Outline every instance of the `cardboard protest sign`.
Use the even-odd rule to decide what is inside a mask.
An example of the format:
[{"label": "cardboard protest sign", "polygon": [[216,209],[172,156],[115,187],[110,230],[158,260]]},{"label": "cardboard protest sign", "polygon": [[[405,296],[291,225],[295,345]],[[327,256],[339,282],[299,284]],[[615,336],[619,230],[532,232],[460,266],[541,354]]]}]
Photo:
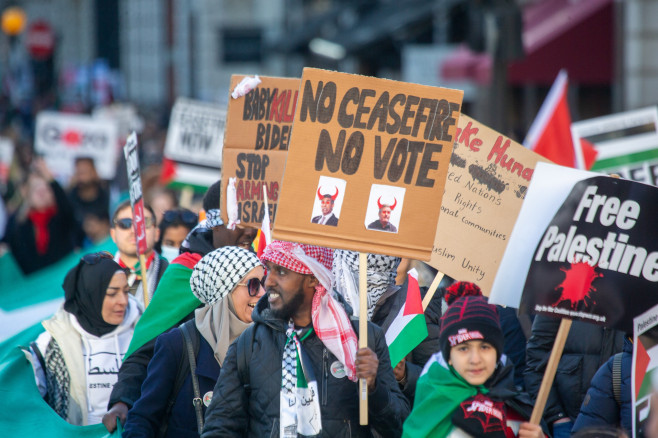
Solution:
[{"label": "cardboard protest sign", "polygon": [[115,176],[119,145],[118,140],[118,126],[116,121],[103,118],[95,118],[90,116],[50,112],[42,112],[37,115],[35,138],[35,151],[43,155],[48,166],[59,179],[67,180],[73,174],[75,157],[88,157],[93,158],[97,172],[102,179],[111,179]]},{"label": "cardboard protest sign", "polygon": [[[261,83],[254,89],[245,95],[237,98],[229,97],[228,111],[224,141],[223,157],[221,210],[225,223],[228,219],[225,194],[229,178],[236,178],[236,191],[240,224],[244,226],[260,227],[264,216],[266,203],[263,197],[263,184],[267,188],[269,213],[271,220],[275,221],[278,207],[280,188],[284,170],[299,88],[300,79],[260,76]],[[231,79],[230,92],[246,77],[242,75],[234,75]]]},{"label": "cardboard protest sign", "polygon": [[8,181],[10,168],[13,160],[14,148],[14,144],[12,140],[8,138],[4,137],[0,137],[0,184],[6,184]]},{"label": "cardboard protest sign", "polygon": [[462,113],[460,117],[451,159],[431,258],[429,264],[440,271],[456,279],[473,282],[479,285],[484,295],[488,295],[530,182],[536,163],[546,159]]},{"label": "cardboard protest sign", "polygon": [[226,109],[219,105],[181,98],[178,98],[172,110],[165,146],[164,155],[167,160],[165,166],[166,179],[180,185],[189,185],[205,189],[211,185],[219,179],[222,165],[222,151],[226,114]]},{"label": "cardboard protest sign", "polygon": [[638,431],[644,429],[648,419],[650,408],[650,398],[655,386],[658,382],[658,306],[655,306],[634,319],[633,363],[631,373],[632,412],[633,424],[633,436],[638,436]]},{"label": "cardboard protest sign", "polygon": [[493,285],[490,302],[518,307],[523,311],[594,322],[629,332],[633,329],[633,318],[658,302],[658,229],[655,225],[658,220],[658,188],[643,184],[545,163],[538,163],[530,186]]},{"label": "cardboard protest sign", "polygon": [[147,250],[144,216],[144,207],[139,162],[137,137],[134,131],[128,138],[124,147],[124,153],[126,161],[128,178],[129,178],[129,187],[130,199],[133,212],[133,224],[137,242],[138,254],[143,255]]},{"label": "cardboard protest sign", "polygon": [[610,174],[618,174],[623,178],[658,186],[658,107],[651,107],[642,109],[615,114],[572,123],[571,131],[575,142],[585,139],[593,144],[598,152],[596,160],[591,170]]},{"label": "cardboard protest sign", "polygon": [[[277,216],[274,225],[274,238],[366,252],[385,254],[428,260],[430,256],[463,95],[462,91],[413,84],[309,68],[304,68]],[[329,207],[341,204],[340,217]],[[324,220],[315,222],[318,210],[323,212]],[[332,213],[336,216],[337,224],[328,223]]]}]

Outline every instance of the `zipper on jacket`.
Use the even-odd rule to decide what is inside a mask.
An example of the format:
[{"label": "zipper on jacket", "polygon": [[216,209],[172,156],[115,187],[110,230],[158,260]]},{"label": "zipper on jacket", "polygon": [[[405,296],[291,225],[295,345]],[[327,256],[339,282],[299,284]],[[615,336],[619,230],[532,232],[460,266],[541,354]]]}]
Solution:
[{"label": "zipper on jacket", "polygon": [[328,353],[326,347],[323,350],[323,371],[322,394],[322,405],[325,406],[327,405],[327,391],[328,375],[329,371],[328,366]]}]

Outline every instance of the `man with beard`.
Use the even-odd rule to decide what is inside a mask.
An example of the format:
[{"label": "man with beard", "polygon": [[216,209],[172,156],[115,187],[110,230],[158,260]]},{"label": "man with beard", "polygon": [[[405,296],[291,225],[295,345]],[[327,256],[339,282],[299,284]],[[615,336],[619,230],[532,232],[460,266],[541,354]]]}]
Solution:
[{"label": "man with beard", "polygon": [[409,406],[395,381],[383,332],[375,324],[368,323],[368,348],[357,349],[356,322],[351,323],[344,308],[329,293],[332,287],[332,250],[315,246],[274,240],[265,250],[261,259],[267,270],[264,286],[267,293],[257,304],[252,316],[254,322],[229,349],[210,405],[206,413],[203,437],[279,436],[284,437],[311,436],[370,436],[370,430],[359,428],[358,378],[366,379],[369,395],[368,401],[369,423],[381,436],[400,436],[402,423],[408,414]]},{"label": "man with beard", "polygon": [[367,228],[371,230],[375,230],[391,232],[397,233],[397,229],[390,221],[391,213],[395,208],[397,204],[397,199],[392,205],[386,204],[381,204],[381,196],[378,202],[378,213],[379,219],[374,221],[369,224]]}]

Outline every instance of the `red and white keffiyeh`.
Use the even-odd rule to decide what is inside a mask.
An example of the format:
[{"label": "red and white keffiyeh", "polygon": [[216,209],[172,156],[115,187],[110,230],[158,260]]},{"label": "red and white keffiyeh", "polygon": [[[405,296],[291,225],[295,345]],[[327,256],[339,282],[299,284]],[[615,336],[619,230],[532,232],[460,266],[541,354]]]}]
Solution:
[{"label": "red and white keffiyeh", "polygon": [[357,338],[348,316],[343,307],[333,298],[329,292],[332,288],[332,280],[331,269],[333,261],[333,250],[317,246],[281,241],[274,241],[267,246],[261,257],[261,262],[268,261],[298,273],[315,276],[319,281],[312,303],[312,319],[313,327],[317,335],[323,343],[345,367],[348,378],[356,382],[355,360],[357,348]]}]

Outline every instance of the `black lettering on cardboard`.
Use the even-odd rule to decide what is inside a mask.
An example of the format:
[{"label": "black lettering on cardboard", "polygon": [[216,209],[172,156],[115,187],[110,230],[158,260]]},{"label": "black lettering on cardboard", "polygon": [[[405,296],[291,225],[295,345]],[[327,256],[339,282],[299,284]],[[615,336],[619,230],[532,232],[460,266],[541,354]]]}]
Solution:
[{"label": "black lettering on cardboard", "polygon": [[419,103],[420,99],[418,96],[407,96],[405,107],[402,118],[401,125],[399,132],[403,135],[409,135],[411,132],[411,127],[407,126],[407,122],[409,118],[414,117],[415,113],[411,108]]},{"label": "black lettering on cardboard", "polygon": [[237,164],[238,166],[236,170],[236,176],[239,178],[244,178],[245,174],[245,168],[243,162],[246,158],[246,154],[244,153],[239,153],[237,157]]},{"label": "black lettering on cardboard", "polygon": [[316,94],[314,95],[311,81],[307,80],[304,84],[304,91],[300,111],[300,121],[304,122],[308,116],[312,122],[328,123],[332,118],[336,100],[336,86],[334,82],[329,82],[325,85],[323,81],[319,81]]},{"label": "black lettering on cardboard", "polygon": [[427,123],[428,119],[428,115],[424,114],[426,109],[430,109],[429,114],[432,113],[431,109],[435,106],[437,101],[434,99],[422,98],[419,105],[414,122],[412,133],[412,137],[417,137],[420,126],[423,122]]},{"label": "black lettering on cardboard", "polygon": [[264,148],[265,147],[266,139],[265,140],[266,132],[266,128],[264,123],[258,123],[257,127],[256,140],[255,150],[259,150]]},{"label": "black lettering on cardboard", "polygon": [[435,180],[427,177],[430,170],[434,170],[438,169],[439,161],[431,159],[434,152],[439,153],[442,151],[442,145],[434,143],[426,143],[418,174],[418,177],[415,185],[423,187],[433,187]]},{"label": "black lettering on cardboard", "polygon": [[367,126],[368,131],[372,129],[374,125],[378,120],[378,131],[384,132],[386,128],[386,122],[388,110],[389,102],[389,95],[388,91],[384,91],[380,96],[375,105],[370,115]]},{"label": "black lettering on cardboard", "polygon": [[255,93],[247,93],[244,97],[243,118],[243,120],[251,120],[253,117],[252,105],[253,97]]},{"label": "black lettering on cardboard", "polygon": [[424,141],[410,141],[409,144],[408,151],[409,157],[408,161],[407,170],[405,174],[404,182],[411,185],[416,165],[418,154],[423,151],[424,145]]},{"label": "black lettering on cardboard", "polygon": [[359,100],[359,104],[356,112],[355,119],[353,127],[357,129],[366,129],[366,123],[361,121],[362,115],[370,113],[370,107],[365,106],[365,102],[366,98],[370,97],[374,97],[376,94],[375,90],[371,89],[363,89],[361,93]]},{"label": "black lettering on cardboard", "polygon": [[358,131],[354,131],[348,139],[344,152],[341,165],[341,171],[347,175],[353,175],[358,170],[363,153],[365,140],[362,132]]},{"label": "black lettering on cardboard", "polygon": [[340,130],[335,149],[334,151],[330,134],[328,130],[322,129],[319,137],[315,163],[315,171],[322,171],[326,160],[327,168],[330,172],[334,173],[338,171],[341,164],[341,160],[346,133],[346,130]]},{"label": "black lettering on cardboard", "polygon": [[375,138],[374,170],[374,179],[382,179],[383,177],[392,154],[397,140],[396,138],[391,138],[386,149],[382,157],[381,150],[381,137],[377,135]]},{"label": "black lettering on cardboard", "polygon": [[404,105],[406,99],[406,95],[400,93],[396,95],[392,98],[388,108],[389,115],[392,119],[394,123],[388,123],[387,126],[386,132],[392,135],[397,133],[400,129],[401,121],[400,117],[395,110],[395,105]]},{"label": "black lettering on cardboard", "polygon": [[401,178],[407,159],[407,149],[409,145],[409,141],[405,138],[400,138],[398,142],[394,152],[389,166],[387,175],[389,180],[392,182],[397,182]]},{"label": "black lettering on cardboard", "polygon": [[351,127],[354,121],[354,115],[347,113],[347,106],[350,101],[356,105],[359,101],[359,89],[356,87],[352,87],[344,95],[340,105],[337,120],[340,126],[347,129]]}]

